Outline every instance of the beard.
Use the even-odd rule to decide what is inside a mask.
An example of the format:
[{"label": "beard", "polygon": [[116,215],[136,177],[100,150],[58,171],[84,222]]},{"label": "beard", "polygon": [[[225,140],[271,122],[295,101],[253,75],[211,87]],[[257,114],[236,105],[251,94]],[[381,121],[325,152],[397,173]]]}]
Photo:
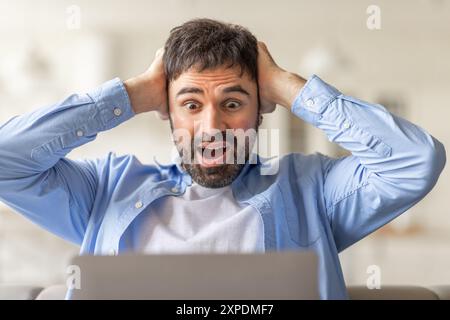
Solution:
[{"label": "beard", "polygon": [[[234,163],[229,163],[221,164],[210,167],[206,167],[199,164],[182,162],[182,166],[190,175],[193,180],[200,185],[209,188],[221,188],[230,185],[237,177],[245,165],[245,164],[249,157],[249,150],[240,149],[234,143],[234,150],[232,150],[233,154]],[[243,163],[238,163],[237,158],[237,154],[240,152],[245,152],[245,162]],[[191,156],[193,160],[197,151],[192,141]],[[201,157],[205,157],[204,153]],[[224,152],[230,152],[229,150]]]},{"label": "beard", "polygon": [[229,185],[236,179],[243,168],[245,164],[229,164],[221,165],[209,168],[204,168],[198,164],[182,164],[183,168],[188,172],[193,180],[200,185],[204,187],[211,188],[219,188],[224,187]]},{"label": "beard", "polygon": [[[258,126],[256,123],[252,129],[255,134],[254,136],[249,136],[242,138],[228,132],[222,131],[219,135],[210,136],[207,134],[206,142],[210,143],[217,142],[217,139],[227,142],[222,152],[217,157],[214,151],[210,152],[206,152],[202,145],[205,141],[205,134],[200,138],[196,137],[192,137],[189,142],[190,146],[186,148],[183,142],[178,141],[174,141],[182,161],[181,166],[191,177],[193,181],[204,187],[211,188],[220,188],[230,185],[239,175],[250,157],[250,153],[253,147],[258,130]],[[218,164],[210,165],[202,165],[203,162],[210,162],[212,158],[220,158],[224,160]],[[171,122],[172,132],[174,132],[173,127]]]}]

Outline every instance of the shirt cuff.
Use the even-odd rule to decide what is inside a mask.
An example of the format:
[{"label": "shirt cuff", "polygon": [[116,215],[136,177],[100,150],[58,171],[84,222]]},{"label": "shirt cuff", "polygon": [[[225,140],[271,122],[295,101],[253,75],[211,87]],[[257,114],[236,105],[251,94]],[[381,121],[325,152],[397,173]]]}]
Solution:
[{"label": "shirt cuff", "polygon": [[133,117],[135,114],[131,106],[128,94],[122,82],[119,78],[115,78],[106,82],[89,93],[89,94],[94,101],[96,106],[97,112],[96,116],[101,125],[101,131],[110,129]]},{"label": "shirt cuff", "polygon": [[312,75],[307,81],[294,100],[291,110],[294,114],[308,122],[316,125],[320,116],[330,104],[334,100],[341,94],[339,90],[321,80],[318,76]]}]

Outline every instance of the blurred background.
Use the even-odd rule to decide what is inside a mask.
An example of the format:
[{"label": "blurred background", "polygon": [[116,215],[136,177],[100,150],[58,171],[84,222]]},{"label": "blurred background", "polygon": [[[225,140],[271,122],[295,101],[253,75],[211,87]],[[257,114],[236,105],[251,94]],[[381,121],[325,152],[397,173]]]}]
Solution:
[{"label": "blurred background", "polygon": [[[60,100],[71,93],[86,91],[114,77],[124,80],[146,70],[156,50],[163,45],[171,28],[195,17],[209,17],[246,26],[261,40],[265,41],[278,64],[284,68],[307,77],[315,73],[345,93],[365,100],[382,104],[392,112],[420,125],[450,148],[450,1],[443,0],[399,1],[331,0],[309,1],[291,0],[278,1],[136,0],[121,1],[105,0],[88,1],[40,0],[0,0],[0,124],[12,117]],[[347,285],[365,284],[374,264],[381,270],[381,284],[412,284],[421,285],[450,284],[450,169],[448,164],[436,186],[425,199],[398,219],[341,253],[341,259]],[[0,202],[0,283],[46,285],[64,282],[65,266],[69,258],[78,253],[78,248],[38,228]],[[110,151],[136,154],[142,162],[153,163],[153,156],[161,163],[169,163],[172,144],[168,123],[160,121],[153,114],[143,114],[108,132],[101,133],[95,141],[70,153],[69,158],[99,157]],[[323,133],[293,117],[285,109],[277,108],[276,112],[265,116],[264,127],[280,129],[280,152],[320,153],[338,157],[346,152],[328,141]]]}]

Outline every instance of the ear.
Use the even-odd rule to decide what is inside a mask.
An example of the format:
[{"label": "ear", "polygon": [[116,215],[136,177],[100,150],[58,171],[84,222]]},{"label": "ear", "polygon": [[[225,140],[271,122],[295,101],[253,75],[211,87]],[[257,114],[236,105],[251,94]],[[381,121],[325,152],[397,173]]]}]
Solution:
[{"label": "ear", "polygon": [[276,104],[269,101],[265,100],[261,98],[261,102],[260,111],[262,113],[270,113],[274,111],[276,107]]}]

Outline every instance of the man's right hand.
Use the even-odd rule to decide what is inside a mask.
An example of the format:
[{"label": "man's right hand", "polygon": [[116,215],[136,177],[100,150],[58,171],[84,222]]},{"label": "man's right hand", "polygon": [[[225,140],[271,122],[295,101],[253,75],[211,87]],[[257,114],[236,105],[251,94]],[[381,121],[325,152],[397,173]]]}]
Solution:
[{"label": "man's right hand", "polygon": [[164,49],[160,47],[155,54],[155,58],[149,68],[143,74],[124,81],[124,85],[128,93],[133,111],[137,114],[139,113],[151,111],[157,111],[161,119],[168,119],[168,109],[166,85],[166,79],[162,57],[163,57]]}]

